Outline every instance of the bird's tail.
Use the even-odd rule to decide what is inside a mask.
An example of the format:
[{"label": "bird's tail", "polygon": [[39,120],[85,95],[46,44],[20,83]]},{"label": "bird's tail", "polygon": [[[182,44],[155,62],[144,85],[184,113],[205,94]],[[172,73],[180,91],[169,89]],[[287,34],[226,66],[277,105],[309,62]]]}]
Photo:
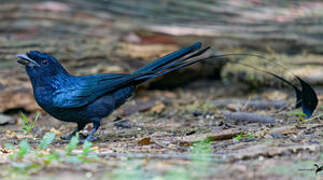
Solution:
[{"label": "bird's tail", "polygon": [[134,72],[134,74],[149,72],[152,72],[152,74],[145,75],[141,76],[136,79],[137,83],[137,84],[153,79],[157,77],[168,73],[185,67],[202,61],[207,59],[211,57],[212,56],[202,57],[202,55],[210,48],[208,47],[203,49],[199,49],[201,48],[201,44],[202,43],[198,42],[191,46],[184,48],[157,59],[151,63],[146,65]]}]

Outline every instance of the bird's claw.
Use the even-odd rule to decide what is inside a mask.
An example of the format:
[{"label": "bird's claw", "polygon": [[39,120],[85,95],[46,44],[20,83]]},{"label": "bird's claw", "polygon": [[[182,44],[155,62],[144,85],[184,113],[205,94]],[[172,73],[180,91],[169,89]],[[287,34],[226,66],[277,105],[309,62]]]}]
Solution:
[{"label": "bird's claw", "polygon": [[74,136],[69,135],[67,136],[61,136],[60,138],[63,140],[72,140],[70,139]]},{"label": "bird's claw", "polygon": [[[71,134],[67,136],[61,136],[60,138],[63,140],[71,140],[74,135],[75,137],[75,134]],[[79,133],[79,137],[84,139],[88,137],[87,136],[81,133]]]}]

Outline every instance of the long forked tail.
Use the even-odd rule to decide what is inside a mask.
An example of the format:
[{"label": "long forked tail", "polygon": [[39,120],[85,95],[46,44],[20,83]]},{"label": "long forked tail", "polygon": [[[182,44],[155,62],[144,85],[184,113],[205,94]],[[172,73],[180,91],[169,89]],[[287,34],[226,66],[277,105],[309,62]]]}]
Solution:
[{"label": "long forked tail", "polygon": [[152,72],[152,74],[145,75],[137,78],[136,80],[138,84],[165,74],[182,68],[210,58],[212,56],[201,56],[210,48],[208,47],[203,49],[199,49],[201,48],[201,44],[202,43],[198,42],[191,46],[184,48],[157,59],[151,63],[146,65],[134,72],[134,74],[148,72]]},{"label": "long forked tail", "polygon": [[150,71],[158,70],[157,69],[174,61],[179,59],[180,58],[201,48],[201,44],[200,42],[196,42],[191,46],[184,48],[181,49],[167,55],[157,59],[151,63],[148,64],[142,67],[135,72],[136,73]]},{"label": "long forked tail", "polygon": [[[156,60],[151,63],[146,65],[138,70],[133,74],[135,76],[131,83],[135,85],[139,84],[165,74],[185,67],[199,62],[207,60],[211,58],[221,58],[229,56],[253,56],[262,59],[266,60],[267,59],[263,56],[255,54],[242,53],[224,54],[211,53],[206,53],[209,47],[199,50],[201,47],[201,43],[198,42],[189,47],[184,48],[162,57]],[[245,66],[247,66],[259,71],[269,74],[293,87],[296,92],[297,99],[296,104],[296,108],[301,107],[306,115],[308,119],[312,114],[316,108],[318,103],[317,96],[313,88],[307,83],[303,80],[297,76],[295,76],[301,84],[302,90],[290,82],[283,78],[271,72],[262,70],[247,64],[236,62]]]}]

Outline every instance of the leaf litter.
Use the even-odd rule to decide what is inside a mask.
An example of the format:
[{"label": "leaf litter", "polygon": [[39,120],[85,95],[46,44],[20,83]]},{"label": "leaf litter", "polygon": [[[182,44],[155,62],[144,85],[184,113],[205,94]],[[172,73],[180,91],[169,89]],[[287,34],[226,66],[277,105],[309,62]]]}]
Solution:
[{"label": "leaf litter", "polygon": [[[156,101],[139,113],[127,113],[117,112],[103,120],[104,125],[99,134],[100,141],[91,144],[79,145],[75,139],[68,143],[60,140],[57,134],[65,133],[72,127],[55,121],[50,116],[41,117],[39,121],[49,121],[43,125],[37,122],[30,135],[17,131],[17,127],[8,125],[6,131],[7,137],[1,138],[2,155],[13,158],[2,158],[2,163],[11,162],[10,166],[4,165],[10,173],[0,174],[4,177],[10,177],[14,174],[28,174],[33,177],[45,173],[49,175],[58,168],[67,173],[72,169],[68,164],[80,164],[81,169],[73,169],[77,174],[85,172],[90,173],[95,177],[103,176],[110,177],[126,175],[121,173],[122,163],[134,164],[139,163],[145,170],[152,170],[151,176],[162,176],[166,172],[167,176],[220,177],[226,176],[215,174],[229,163],[233,164],[228,173],[237,168],[248,168],[252,167],[260,170],[263,166],[259,158],[263,161],[270,161],[274,157],[284,157],[291,163],[296,160],[295,156],[320,161],[316,158],[320,153],[321,133],[323,128],[317,119],[297,125],[298,118],[295,114],[277,113],[277,109],[264,109],[251,108],[248,113],[262,113],[277,119],[276,124],[265,124],[261,122],[249,121],[234,122],[232,118],[225,119],[221,114],[228,108],[224,106],[217,107],[209,101],[218,98],[217,94],[210,94],[193,89],[180,90],[175,90],[176,97],[167,102],[167,106],[163,105],[163,101]],[[204,175],[186,171],[195,166],[195,160],[215,163],[214,165],[204,166],[204,170],[214,169]],[[134,99],[129,102],[130,106],[133,102],[140,101],[144,97],[155,99],[162,96],[162,92],[144,91]],[[129,120],[134,125],[124,129],[117,129],[111,124],[114,117]],[[195,147],[206,148],[200,143],[205,143],[209,150],[199,150],[197,156],[192,154]],[[137,165],[129,169],[137,176],[145,176],[145,173],[136,170]],[[164,168],[157,169],[152,165],[162,161],[167,162]],[[114,170],[109,173],[92,168],[99,166]],[[209,92],[220,88],[210,82]],[[259,166],[243,164],[239,165],[233,162],[250,162]],[[14,145],[12,150],[5,147],[6,142]],[[250,93],[247,100],[251,100],[258,95]],[[185,168],[177,173],[176,167]],[[263,173],[256,173],[256,177],[263,176]],[[274,161],[269,167],[274,167],[277,165]],[[184,162],[185,166],[181,166],[179,162]],[[290,103],[287,95],[286,103]],[[40,140],[33,140],[38,136]],[[147,161],[146,165],[140,164]],[[238,100],[245,97],[237,97]]]}]

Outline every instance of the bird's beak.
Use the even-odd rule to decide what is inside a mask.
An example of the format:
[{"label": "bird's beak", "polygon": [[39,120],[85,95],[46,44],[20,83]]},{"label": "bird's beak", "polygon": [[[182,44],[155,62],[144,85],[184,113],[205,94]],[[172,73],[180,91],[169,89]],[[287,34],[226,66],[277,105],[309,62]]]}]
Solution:
[{"label": "bird's beak", "polygon": [[24,54],[19,54],[21,55],[16,55],[17,58],[21,58],[18,60],[17,61],[17,62],[23,65],[32,67],[35,66],[40,67],[40,65],[35,61],[28,57],[28,55]]}]

